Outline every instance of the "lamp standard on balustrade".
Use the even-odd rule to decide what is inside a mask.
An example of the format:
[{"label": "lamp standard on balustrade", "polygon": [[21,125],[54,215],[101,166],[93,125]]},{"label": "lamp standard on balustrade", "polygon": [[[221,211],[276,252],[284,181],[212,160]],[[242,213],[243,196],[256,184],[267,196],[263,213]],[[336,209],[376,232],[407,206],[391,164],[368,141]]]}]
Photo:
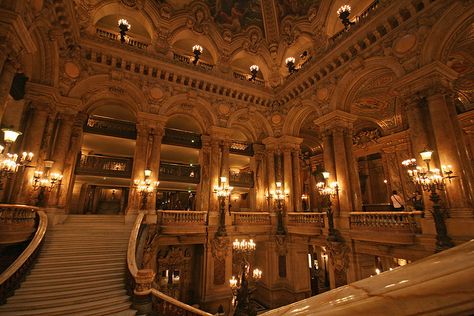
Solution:
[{"label": "lamp standard on balustrade", "polygon": [[220,185],[214,187],[213,192],[216,193],[219,201],[219,224],[218,229],[215,236],[227,236],[225,225],[225,211],[226,201],[230,195],[233,188],[227,184],[227,177],[220,177]]},{"label": "lamp standard on balustrade", "polygon": [[337,182],[328,183],[329,177],[330,176],[329,172],[322,172],[323,177],[324,181],[316,183],[316,185],[320,195],[323,197],[326,203],[326,212],[328,220],[328,226],[329,231],[327,240],[332,241],[338,241],[338,237],[337,232],[334,227],[334,213],[332,209],[332,198],[335,198],[338,194],[339,190],[339,186]]},{"label": "lamp standard on balustrade", "polygon": [[157,192],[159,184],[159,181],[153,182],[152,182],[150,178],[152,173],[152,171],[148,169],[144,169],[144,180],[137,180],[139,179],[134,180],[134,182],[133,186],[138,192],[141,197],[141,204],[140,209],[142,210],[146,209],[147,204],[148,200],[148,196],[152,194]]},{"label": "lamp standard on balustrade", "polygon": [[283,222],[283,216],[285,200],[289,195],[289,191],[283,190],[281,182],[276,182],[276,189],[275,191],[271,191],[266,194],[266,197],[269,201],[273,199],[276,203],[277,209],[277,229],[276,234],[281,235],[287,234],[286,233]]},{"label": "lamp standard on balustrade", "polygon": [[436,168],[430,168],[430,162],[433,151],[427,149],[420,153],[422,160],[426,163],[426,167],[418,166],[415,158],[409,159],[402,162],[402,165],[406,167],[409,177],[414,184],[422,188],[423,191],[430,193],[429,198],[433,203],[433,210],[429,211],[432,213],[434,219],[437,236],[436,237],[436,252],[438,252],[453,247],[454,245],[451,239],[447,234],[447,229],[445,220],[448,216],[448,209],[442,209],[440,204],[441,198],[437,191],[445,191],[447,179],[450,183],[452,178],[455,178],[451,165],[442,165],[441,170]]},{"label": "lamp standard on balustrade", "polygon": [[254,253],[256,249],[256,243],[251,239],[248,241],[244,239],[240,242],[237,238],[233,243],[233,249],[241,258],[241,269],[239,277],[232,276],[232,277],[229,281],[233,296],[233,302],[235,307],[234,316],[256,316],[256,310],[253,302],[252,301],[252,294],[255,290],[254,283],[262,278],[262,272],[260,269],[256,268],[252,270],[252,275],[250,275],[250,264],[248,259],[250,255]]},{"label": "lamp standard on balustrade", "polygon": [[11,148],[17,139],[22,133],[8,128],[5,128],[1,130],[4,134],[4,146],[0,145],[0,190],[4,189],[3,188],[3,182],[4,178],[8,179],[14,174],[21,168],[27,166],[32,160],[33,156],[34,156],[32,152],[23,152],[21,156],[15,153],[10,152]]}]

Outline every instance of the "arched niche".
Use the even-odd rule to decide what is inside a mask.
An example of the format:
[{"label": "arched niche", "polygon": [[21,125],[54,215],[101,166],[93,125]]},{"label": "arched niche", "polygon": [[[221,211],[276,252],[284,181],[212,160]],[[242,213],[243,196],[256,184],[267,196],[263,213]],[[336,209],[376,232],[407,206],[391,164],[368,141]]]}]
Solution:
[{"label": "arched niche", "polygon": [[136,117],[132,110],[128,107],[122,104],[114,103],[108,104],[101,104],[90,108],[89,114],[118,120],[122,121],[131,122],[136,122]]},{"label": "arched niche", "polygon": [[174,51],[182,55],[189,56],[193,56],[193,51],[192,49],[194,45],[200,45],[203,49],[200,59],[205,62],[212,64],[216,64],[218,59],[219,54],[215,44],[209,37],[199,34],[197,34],[188,29],[182,29],[175,33],[171,40],[171,45]]},{"label": "arched niche", "polygon": [[324,25],[326,25],[326,34],[330,37],[343,30],[344,27],[339,18],[337,11],[341,6],[346,5],[350,5],[351,11],[349,19],[352,21],[358,16],[366,10],[373,2],[373,0],[335,0],[329,8]]},{"label": "arched niche", "polygon": [[201,128],[198,122],[191,116],[183,114],[175,114],[168,118],[168,119],[165,125],[166,128],[176,129],[178,130],[196,133],[201,135],[202,131]]},{"label": "arched niche", "polygon": [[265,60],[259,55],[254,55],[242,50],[234,55],[230,63],[232,68],[237,71],[246,74],[250,74],[250,66],[255,64],[259,66],[259,71],[257,75],[257,78],[264,80],[269,77],[270,70]]}]

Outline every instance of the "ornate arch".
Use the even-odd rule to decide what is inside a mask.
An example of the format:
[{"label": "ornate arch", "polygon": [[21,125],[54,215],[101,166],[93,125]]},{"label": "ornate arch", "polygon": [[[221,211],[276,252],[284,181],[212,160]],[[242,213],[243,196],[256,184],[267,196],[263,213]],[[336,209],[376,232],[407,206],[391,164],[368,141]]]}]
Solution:
[{"label": "ornate arch", "polygon": [[195,119],[198,123],[202,133],[207,133],[209,126],[217,126],[217,118],[212,109],[212,105],[207,101],[199,97],[191,97],[187,94],[181,94],[169,98],[161,106],[158,114],[166,116],[171,116],[177,114],[181,114],[189,116]]},{"label": "ornate arch", "polygon": [[124,79],[118,81],[110,79],[109,75],[104,74],[89,77],[77,83],[71,90],[68,95],[69,97],[82,99],[84,106],[83,111],[86,111],[91,105],[100,100],[103,99],[117,100],[119,104],[123,105],[130,109],[133,113],[137,114],[139,112],[148,112],[148,103],[141,89],[128,80]]},{"label": "ornate arch", "polygon": [[309,100],[303,100],[299,106],[292,107],[285,119],[282,131],[283,135],[299,136],[302,127],[306,120],[305,119],[311,116],[315,116],[316,117],[321,115],[320,109],[315,106],[313,101]]},{"label": "ornate arch", "polygon": [[458,35],[463,29],[472,28],[472,24],[474,23],[474,6],[464,6],[461,2],[456,2],[456,5],[454,6],[441,17],[437,19],[438,22],[433,26],[426,40],[420,56],[420,60],[421,66],[429,64],[435,61],[439,61],[446,63],[450,52],[455,44]]},{"label": "ornate arch", "polygon": [[[231,128],[235,126],[240,126],[242,132],[247,135],[251,135],[250,140],[254,142],[260,140],[265,137],[273,136],[273,131],[269,122],[260,112],[256,111],[249,111],[249,109],[239,109],[231,114],[231,115],[227,121],[226,127]],[[261,129],[256,128],[257,126]]]}]

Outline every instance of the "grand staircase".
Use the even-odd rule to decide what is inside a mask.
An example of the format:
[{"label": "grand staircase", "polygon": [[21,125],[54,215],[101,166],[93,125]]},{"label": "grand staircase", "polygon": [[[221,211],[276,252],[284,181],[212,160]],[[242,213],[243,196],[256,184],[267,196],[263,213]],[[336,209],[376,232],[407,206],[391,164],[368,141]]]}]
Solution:
[{"label": "grand staircase", "polygon": [[0,306],[0,315],[4,316],[39,315],[121,315],[125,316],[135,315],[135,311],[130,309],[131,301],[125,290],[126,279],[126,256],[128,241],[133,222],[126,225],[124,216],[106,215],[69,215],[65,223],[51,227],[48,231],[43,248],[34,267],[14,296],[10,297],[5,305]]}]

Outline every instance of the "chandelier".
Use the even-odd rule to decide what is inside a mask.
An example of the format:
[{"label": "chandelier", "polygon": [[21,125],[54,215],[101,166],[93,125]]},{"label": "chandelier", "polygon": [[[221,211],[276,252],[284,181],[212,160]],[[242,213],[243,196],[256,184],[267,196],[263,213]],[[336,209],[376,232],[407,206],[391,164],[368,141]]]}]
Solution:
[{"label": "chandelier", "polygon": [[239,278],[233,275],[229,282],[233,295],[233,303],[235,307],[234,315],[237,316],[252,315],[256,315],[255,308],[252,298],[252,294],[255,290],[255,283],[262,278],[262,271],[255,267],[250,275],[251,266],[247,258],[256,251],[256,244],[252,239],[248,240],[244,239],[240,241],[237,238],[233,243],[233,251],[241,256],[241,269]]},{"label": "chandelier", "polygon": [[4,138],[5,146],[0,145],[0,185],[3,185],[3,178],[9,178],[21,168],[31,162],[33,157],[34,156],[32,152],[23,152],[21,156],[15,153],[10,153],[11,146],[22,133],[7,128],[1,129],[4,133]]},{"label": "chandelier", "polygon": [[283,211],[285,200],[285,199],[289,197],[289,193],[287,190],[283,190],[282,185],[283,184],[280,181],[276,182],[276,190],[268,192],[265,197],[268,201],[272,200],[272,199],[276,201],[277,211],[277,233],[278,235],[282,235],[286,234],[283,223],[283,215],[284,217]]},{"label": "chandelier", "polygon": [[325,199],[326,203],[326,213],[328,221],[328,235],[327,239],[331,241],[338,241],[339,237],[337,232],[334,226],[334,213],[332,209],[332,203],[331,199],[337,197],[339,191],[339,187],[338,182],[333,181],[329,183],[329,179],[330,173],[325,171],[321,173],[323,174],[324,181],[316,183],[316,187],[320,195]]}]

